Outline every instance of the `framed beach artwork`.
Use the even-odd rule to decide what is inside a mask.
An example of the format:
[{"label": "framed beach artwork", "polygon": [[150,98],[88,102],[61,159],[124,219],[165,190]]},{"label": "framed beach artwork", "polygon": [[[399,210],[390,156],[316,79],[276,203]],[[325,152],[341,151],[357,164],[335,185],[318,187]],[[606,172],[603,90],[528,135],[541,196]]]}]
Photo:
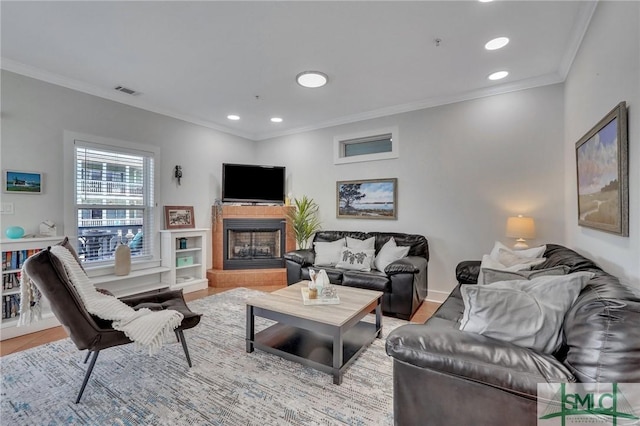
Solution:
[{"label": "framed beach artwork", "polygon": [[377,179],[342,181],[338,181],[336,189],[337,199],[337,218],[380,219],[389,219],[393,220],[397,219],[397,178],[390,178],[386,179]]},{"label": "framed beach artwork", "polygon": [[165,218],[165,227],[167,230],[189,228],[195,228],[194,210],[193,206],[164,206]]},{"label": "framed beach artwork", "polygon": [[3,192],[7,193],[30,194],[43,194],[43,174],[38,172],[33,172],[9,170],[4,170],[3,175]]},{"label": "framed beach artwork", "polygon": [[628,226],[629,215],[628,208],[628,147],[627,124],[627,110],[625,102],[621,102],[576,143],[578,214],[578,225],[605,231],[625,237],[629,235]]}]

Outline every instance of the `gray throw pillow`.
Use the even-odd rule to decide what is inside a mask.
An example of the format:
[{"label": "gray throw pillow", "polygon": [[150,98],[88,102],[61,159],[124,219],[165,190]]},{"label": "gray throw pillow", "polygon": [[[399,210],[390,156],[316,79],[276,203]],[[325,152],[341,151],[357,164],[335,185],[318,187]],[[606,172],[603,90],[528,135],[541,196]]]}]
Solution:
[{"label": "gray throw pillow", "polygon": [[375,250],[373,249],[355,249],[346,247],[341,250],[341,260],[335,265],[338,268],[361,271],[370,271],[372,268]]},{"label": "gray throw pillow", "polygon": [[484,280],[484,284],[488,284],[500,281],[517,280],[529,280],[544,276],[553,276],[566,275],[570,269],[567,265],[559,265],[554,267],[544,269],[532,270],[507,271],[498,269],[486,268],[483,270]]},{"label": "gray throw pillow", "polygon": [[394,261],[399,260],[407,256],[411,246],[398,246],[393,237],[391,237],[382,247],[377,255],[374,260],[374,264],[376,269],[384,273],[385,268]]},{"label": "gray throw pillow", "polygon": [[529,280],[502,281],[483,285],[462,285],[461,291],[465,309],[459,329],[508,342],[544,353],[551,354],[557,350],[562,343],[561,332],[565,314],[575,301],[582,289],[594,274],[589,272],[580,272],[561,276],[544,276]]},{"label": "gray throw pillow", "polygon": [[330,242],[314,242],[315,259],[314,266],[334,266],[340,261],[342,248],[345,247],[346,242],[344,238]]},{"label": "gray throw pillow", "polygon": [[365,240],[361,240],[346,236],[346,246],[353,249],[375,249],[375,237],[371,237]]}]

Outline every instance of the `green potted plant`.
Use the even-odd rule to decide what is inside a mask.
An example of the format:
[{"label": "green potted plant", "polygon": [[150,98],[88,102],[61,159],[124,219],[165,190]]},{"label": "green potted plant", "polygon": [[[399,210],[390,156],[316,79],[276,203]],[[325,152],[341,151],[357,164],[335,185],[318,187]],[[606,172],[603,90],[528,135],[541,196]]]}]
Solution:
[{"label": "green potted plant", "polygon": [[318,215],[318,206],[313,199],[304,195],[299,199],[294,197],[293,204],[294,208],[289,210],[288,217],[290,220],[295,236],[296,241],[300,249],[307,249],[308,241],[313,235],[316,232],[321,229],[320,222]]}]

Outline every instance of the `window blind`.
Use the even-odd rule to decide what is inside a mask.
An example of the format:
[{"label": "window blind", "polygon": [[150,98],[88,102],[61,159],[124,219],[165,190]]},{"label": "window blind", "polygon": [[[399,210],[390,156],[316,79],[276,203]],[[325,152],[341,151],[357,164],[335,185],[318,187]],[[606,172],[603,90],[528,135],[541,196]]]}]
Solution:
[{"label": "window blind", "polygon": [[153,252],[153,238],[144,238],[153,235],[154,225],[153,221],[154,195],[153,181],[154,163],[153,153],[137,151],[80,141],[75,141],[75,201],[79,255],[84,262],[113,262],[115,246],[119,243],[129,244],[133,257],[150,257]]}]

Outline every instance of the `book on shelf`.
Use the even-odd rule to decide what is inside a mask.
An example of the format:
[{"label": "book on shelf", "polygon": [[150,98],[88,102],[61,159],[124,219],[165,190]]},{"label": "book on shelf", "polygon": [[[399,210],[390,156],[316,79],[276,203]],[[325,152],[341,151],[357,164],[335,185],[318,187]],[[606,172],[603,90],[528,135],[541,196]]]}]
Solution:
[{"label": "book on shelf", "polygon": [[3,282],[2,286],[3,290],[14,289],[12,288],[17,288],[20,286],[20,282],[21,272],[11,272],[13,273],[3,274],[2,276]]},{"label": "book on shelf", "polygon": [[2,270],[16,270],[21,269],[26,259],[34,254],[38,253],[42,249],[27,249],[23,250],[2,252]]},{"label": "book on shelf", "polygon": [[11,262],[12,252],[3,252],[2,255],[3,256],[2,261],[3,261],[2,265],[2,269],[5,270],[9,270],[11,266]]},{"label": "book on shelf", "polygon": [[19,315],[19,311],[20,299],[19,295],[8,295],[3,298],[2,315],[2,319],[7,319],[16,317]]}]

